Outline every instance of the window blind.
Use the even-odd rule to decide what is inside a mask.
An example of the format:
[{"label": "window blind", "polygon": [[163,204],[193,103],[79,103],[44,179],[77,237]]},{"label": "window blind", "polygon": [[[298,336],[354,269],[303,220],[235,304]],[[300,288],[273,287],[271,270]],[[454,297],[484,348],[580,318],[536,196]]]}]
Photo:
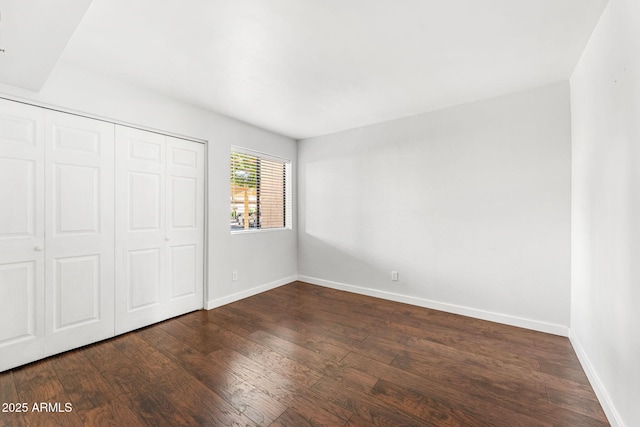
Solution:
[{"label": "window blind", "polygon": [[256,153],[247,150],[239,151],[231,151],[230,163],[231,203],[231,231],[266,229],[291,228],[291,208],[289,199],[289,177],[290,161]]}]

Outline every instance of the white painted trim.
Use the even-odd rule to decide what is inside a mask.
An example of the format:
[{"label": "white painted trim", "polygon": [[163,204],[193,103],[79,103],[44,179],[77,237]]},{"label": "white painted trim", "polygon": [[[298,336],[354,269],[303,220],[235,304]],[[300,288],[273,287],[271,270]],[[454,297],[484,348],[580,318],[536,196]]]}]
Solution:
[{"label": "white painted trim", "polygon": [[298,275],[298,280],[312,284],[350,292],[418,306],[475,318],[509,325],[557,335],[567,337],[568,335],[568,327],[561,325],[549,323],[476,309],[462,306],[394,293],[356,286],[302,275]]},{"label": "white painted trim", "polygon": [[569,329],[569,339],[596,395],[603,408],[608,420],[612,427],[625,427],[625,425],[617,411],[611,399],[586,353],[579,339],[572,329]]},{"label": "white painted trim", "polygon": [[243,291],[212,300],[207,301],[203,307],[208,310],[241,300],[242,299],[259,294],[266,291],[288,284],[297,280],[297,276],[294,275],[284,278],[262,285]]}]

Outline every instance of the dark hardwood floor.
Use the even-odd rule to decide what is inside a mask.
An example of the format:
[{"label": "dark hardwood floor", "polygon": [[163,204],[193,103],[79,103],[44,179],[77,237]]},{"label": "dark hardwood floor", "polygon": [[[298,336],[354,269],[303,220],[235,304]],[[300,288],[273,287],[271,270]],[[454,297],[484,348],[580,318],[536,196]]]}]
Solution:
[{"label": "dark hardwood floor", "polygon": [[[28,403],[28,413],[0,413],[0,425],[121,426],[320,426],[600,426],[609,425],[569,342],[565,338],[296,282],[217,309],[196,312],[0,374],[0,403]],[[42,401],[54,412],[37,412],[32,409]]]}]

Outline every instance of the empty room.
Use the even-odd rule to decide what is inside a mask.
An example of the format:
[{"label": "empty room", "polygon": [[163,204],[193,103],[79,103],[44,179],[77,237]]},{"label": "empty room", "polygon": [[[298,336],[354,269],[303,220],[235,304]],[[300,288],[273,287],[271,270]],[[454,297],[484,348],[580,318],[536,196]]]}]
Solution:
[{"label": "empty room", "polygon": [[0,426],[639,426],[640,415],[640,167],[640,3],[636,0],[345,0],[132,0],[0,0]]}]

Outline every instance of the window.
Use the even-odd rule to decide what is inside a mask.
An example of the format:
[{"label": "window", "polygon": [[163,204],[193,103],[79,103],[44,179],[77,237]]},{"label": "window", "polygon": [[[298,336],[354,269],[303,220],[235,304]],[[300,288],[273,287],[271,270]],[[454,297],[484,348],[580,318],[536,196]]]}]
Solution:
[{"label": "window", "polygon": [[230,159],[230,222],[231,232],[236,231],[266,229],[282,229],[291,228],[290,175],[291,161],[239,148],[232,148]]}]

